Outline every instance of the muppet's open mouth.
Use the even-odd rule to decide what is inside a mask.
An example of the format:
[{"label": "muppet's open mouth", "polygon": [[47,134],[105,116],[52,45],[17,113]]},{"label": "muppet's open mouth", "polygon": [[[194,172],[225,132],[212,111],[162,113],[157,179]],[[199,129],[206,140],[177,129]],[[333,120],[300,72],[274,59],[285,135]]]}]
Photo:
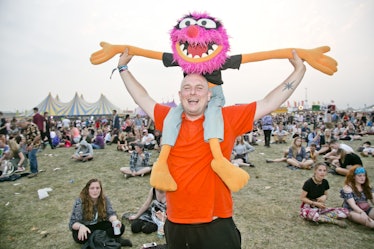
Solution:
[{"label": "muppet's open mouth", "polygon": [[216,52],[220,52],[218,51],[219,46],[213,43],[205,45],[206,44],[196,44],[192,45],[187,42],[185,42],[179,44],[179,49],[183,54],[185,56],[189,58],[193,58],[197,59],[211,56]]}]

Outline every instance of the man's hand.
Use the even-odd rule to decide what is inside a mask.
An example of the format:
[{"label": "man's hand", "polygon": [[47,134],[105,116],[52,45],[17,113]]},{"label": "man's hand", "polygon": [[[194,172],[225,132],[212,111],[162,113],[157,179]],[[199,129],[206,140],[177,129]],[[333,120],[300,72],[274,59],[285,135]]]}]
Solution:
[{"label": "man's hand", "polygon": [[125,48],[123,52],[122,50],[118,64],[118,66],[127,65],[131,60],[133,56],[134,55],[129,55],[129,49],[127,48]]},{"label": "man's hand", "polygon": [[301,57],[300,57],[298,53],[294,48],[292,51],[293,58],[289,59],[290,63],[294,66],[295,70],[303,70],[305,73],[306,68]]},{"label": "man's hand", "polygon": [[296,49],[297,53],[300,57],[302,59],[306,61],[309,65],[318,70],[329,75],[333,75],[337,70],[337,61],[332,58],[324,54],[330,51],[330,47],[326,46],[322,46],[324,47],[320,47],[312,49]]}]

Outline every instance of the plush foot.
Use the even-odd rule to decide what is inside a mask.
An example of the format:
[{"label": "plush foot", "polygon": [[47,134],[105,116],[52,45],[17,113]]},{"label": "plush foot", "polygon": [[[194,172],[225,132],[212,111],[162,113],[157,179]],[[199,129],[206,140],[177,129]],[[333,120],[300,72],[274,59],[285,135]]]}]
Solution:
[{"label": "plush foot", "polygon": [[212,160],[211,164],[212,168],[223,181],[226,185],[231,191],[236,192],[238,191],[246,185],[250,177],[248,173],[242,169],[230,163],[226,158],[222,157],[217,159],[216,158]]},{"label": "plush foot", "polygon": [[150,184],[154,187],[161,190],[166,191],[173,191],[177,190],[177,185],[170,173],[169,170],[167,163],[167,159],[169,155],[171,149],[171,145],[164,144],[161,148],[161,150],[158,159],[154,164],[152,170],[150,178]]},{"label": "plush foot", "polygon": [[170,173],[168,169],[168,166],[166,162],[162,162],[156,161],[153,166],[150,178],[150,184],[157,189],[165,191],[176,191],[177,189],[177,185]]}]

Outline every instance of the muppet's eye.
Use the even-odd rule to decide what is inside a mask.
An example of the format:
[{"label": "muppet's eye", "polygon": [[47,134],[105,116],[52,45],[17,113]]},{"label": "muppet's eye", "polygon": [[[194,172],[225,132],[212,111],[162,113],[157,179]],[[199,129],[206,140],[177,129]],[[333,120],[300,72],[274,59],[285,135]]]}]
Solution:
[{"label": "muppet's eye", "polygon": [[213,29],[217,28],[217,24],[213,20],[205,18],[198,20],[197,23],[198,25],[207,29]]},{"label": "muppet's eye", "polygon": [[187,18],[183,19],[181,22],[180,20],[179,27],[181,29],[182,29],[192,25],[195,25],[196,24],[196,20],[195,20],[191,18]]}]

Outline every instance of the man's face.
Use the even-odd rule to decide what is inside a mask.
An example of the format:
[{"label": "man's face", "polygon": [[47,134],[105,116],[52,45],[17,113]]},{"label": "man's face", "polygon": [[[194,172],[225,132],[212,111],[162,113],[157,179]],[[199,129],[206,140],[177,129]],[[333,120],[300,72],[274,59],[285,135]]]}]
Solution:
[{"label": "man's face", "polygon": [[183,79],[179,93],[180,100],[184,111],[187,117],[191,120],[195,120],[199,118],[203,115],[208,103],[211,94],[208,88],[208,84],[206,80],[203,76],[195,74],[190,74],[192,75],[188,75]]}]

